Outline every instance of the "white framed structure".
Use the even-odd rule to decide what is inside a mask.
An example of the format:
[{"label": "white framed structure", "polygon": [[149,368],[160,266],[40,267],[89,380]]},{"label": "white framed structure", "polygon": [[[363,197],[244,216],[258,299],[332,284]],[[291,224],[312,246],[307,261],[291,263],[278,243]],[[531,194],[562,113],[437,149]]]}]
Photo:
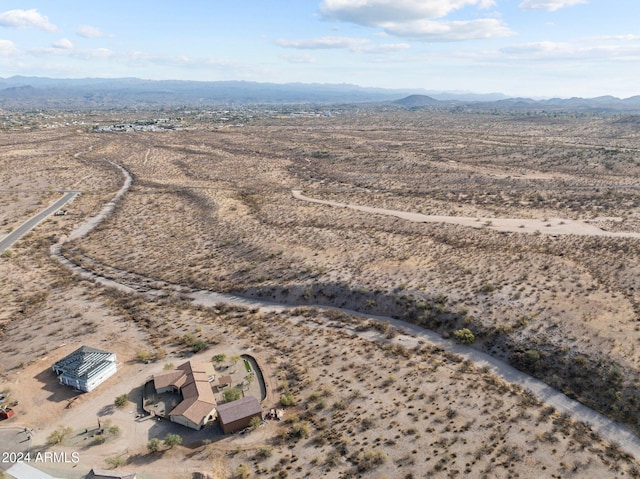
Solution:
[{"label": "white framed structure", "polygon": [[117,372],[116,359],[115,353],[105,351],[85,346],[83,346],[67,356],[53,365],[52,368],[61,383],[85,392],[89,392],[105,381],[110,377]]}]

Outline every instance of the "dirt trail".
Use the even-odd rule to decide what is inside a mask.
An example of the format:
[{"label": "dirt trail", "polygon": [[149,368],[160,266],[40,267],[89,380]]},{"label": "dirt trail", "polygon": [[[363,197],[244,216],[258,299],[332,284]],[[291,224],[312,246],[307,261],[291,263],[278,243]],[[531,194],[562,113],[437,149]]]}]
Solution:
[{"label": "dirt trail", "polygon": [[[349,310],[316,305],[309,306],[321,309],[332,309],[359,316],[389,322],[402,332],[394,340],[411,347],[422,340],[459,355],[480,367],[487,366],[492,373],[508,382],[519,385],[532,393],[543,402],[556,408],[559,412],[568,414],[575,420],[587,423],[606,440],[617,443],[623,450],[640,460],[640,438],[624,426],[613,421],[563,394],[540,381],[483,352],[445,340],[437,334],[417,326],[387,317],[368,315]],[[297,306],[261,301],[232,295],[200,290],[193,290],[186,295],[194,304],[206,306],[215,306],[220,303],[225,303],[247,307],[258,308],[263,311],[280,311],[293,309]],[[70,238],[78,238],[84,236],[112,211],[116,201],[129,189],[132,181],[131,175],[122,167],[114,164],[121,170],[125,178],[124,184],[117,194],[98,215],[81,225],[71,234]],[[129,292],[135,292],[133,288],[85,270],[69,261],[59,253],[63,241],[51,247],[51,254],[75,272],[100,284]],[[453,218],[451,217],[432,217],[398,211],[347,205],[304,197],[300,192],[296,191],[293,196],[302,200],[335,206],[347,207],[373,213],[389,214],[414,221],[423,221],[425,217],[435,221],[443,221],[435,218]],[[167,285],[167,289],[147,290],[146,294],[152,296],[165,295],[167,290],[185,289],[178,285]],[[379,341],[378,334],[367,331],[361,332],[353,330],[353,333],[371,341]],[[610,236],[621,236],[611,232]]]},{"label": "dirt trail", "polygon": [[320,200],[303,195],[301,190],[291,190],[294,198],[307,202],[355,210],[370,213],[397,217],[408,221],[426,223],[445,223],[477,228],[483,228],[498,231],[534,234],[595,236],[640,238],[640,233],[632,232],[614,232],[606,231],[585,221],[557,218],[547,218],[542,220],[509,218],[476,218],[457,216],[427,215],[403,211],[372,207],[343,203],[327,200]]}]

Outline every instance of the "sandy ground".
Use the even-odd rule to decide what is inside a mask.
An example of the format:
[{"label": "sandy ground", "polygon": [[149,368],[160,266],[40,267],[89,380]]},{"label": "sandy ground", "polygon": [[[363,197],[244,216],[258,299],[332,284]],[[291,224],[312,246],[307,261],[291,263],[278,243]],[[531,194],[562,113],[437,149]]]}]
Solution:
[{"label": "sandy ground", "polygon": [[[213,449],[231,451],[254,449],[264,443],[275,431],[270,427],[263,428],[249,438],[232,441],[222,439],[217,428],[200,433],[188,431],[181,427],[165,422],[157,422],[149,417],[139,420],[139,387],[153,374],[163,369],[159,363],[151,367],[130,361],[127,365],[121,364],[121,372],[102,386],[98,393],[69,397],[63,410],[38,411],[45,416],[37,417],[26,415],[20,424],[48,423],[50,427],[34,429],[33,440],[35,444],[41,443],[57,426],[50,418],[55,417],[66,426],[73,428],[74,434],[65,447],[68,452],[75,452],[75,448],[83,448],[82,463],[98,463],[106,457],[125,456],[130,464],[139,464],[137,457],[144,454],[146,443],[153,437],[163,438],[169,432],[182,434],[185,444],[208,440],[216,443]],[[593,429],[610,441],[615,440],[622,449],[640,457],[640,441],[632,434],[579,404],[570,400],[542,383],[484,354],[444,341],[436,335],[398,321],[393,322],[409,334],[394,334],[392,343],[405,350],[419,349],[426,341],[475,363],[478,368],[487,367],[494,374],[515,384],[521,384],[548,404],[580,421],[590,424]],[[194,302],[200,306],[215,307],[223,300],[240,302],[242,306],[263,307],[263,313],[283,312],[281,307],[228,296],[220,297],[214,293],[198,292],[193,295]],[[113,440],[93,449],[85,445],[94,440],[95,428],[94,420],[102,425],[117,426],[122,437],[127,438],[126,442]],[[47,377],[46,370],[36,375],[45,385],[42,389],[48,393],[69,395],[68,388],[57,384],[50,373]],[[359,330],[355,328],[350,330],[351,338],[358,337],[371,342],[385,341],[377,332]],[[273,373],[268,367],[264,372],[267,376],[269,395],[265,404],[275,405]],[[113,401],[108,399],[119,395],[127,391],[132,402],[122,409],[114,408]],[[307,327],[328,329],[329,323],[311,321],[306,323]],[[92,228],[109,215],[104,209],[102,214],[90,219]],[[22,395],[31,388],[21,391],[21,382],[17,381],[11,386],[15,393]],[[34,404],[47,401],[45,397],[32,397]],[[292,325],[305,324],[294,316]],[[168,357],[165,361],[173,363],[180,359]],[[390,318],[378,318],[374,320],[392,322]],[[57,358],[44,357],[40,361],[51,361]],[[236,345],[231,354],[241,352]],[[204,358],[205,354],[199,354],[195,359]],[[61,358],[66,352],[62,350],[58,352]],[[172,473],[181,474],[179,467]],[[86,232],[85,226],[81,225],[79,229]],[[207,356],[217,351],[207,351]],[[29,376],[29,369],[24,373]]]},{"label": "sandy ground", "polygon": [[[154,478],[161,469],[169,478],[184,479],[197,470],[226,478],[244,466],[253,476],[338,477],[357,475],[372,477],[418,477],[626,477],[638,475],[637,464],[621,451],[631,445],[620,435],[621,445],[611,444],[497,376],[488,362],[469,353],[432,346],[431,339],[412,331],[401,334],[377,320],[347,317],[335,311],[289,310],[259,302],[264,309],[256,311],[218,306],[231,297],[213,295],[190,286],[190,276],[174,273],[171,257],[206,278],[220,273],[208,260],[218,254],[235,268],[238,256],[250,263],[263,257],[304,257],[300,272],[339,276],[338,271],[321,272],[322,262],[332,254],[321,242],[332,240],[337,255],[346,247],[349,267],[356,270],[385,250],[384,262],[404,274],[428,269],[421,259],[409,256],[397,262],[395,258],[419,246],[402,226],[372,219],[371,211],[349,209],[349,215],[312,207],[291,198],[290,188],[327,181],[348,181],[352,164],[356,180],[370,181],[379,173],[392,189],[414,179],[412,173],[423,166],[415,152],[424,147],[422,140],[401,144],[405,137],[388,139],[376,129],[362,128],[360,144],[337,127],[330,143],[326,132],[311,124],[286,131],[289,150],[264,160],[262,126],[242,137],[223,134],[196,142],[178,137],[118,136],[119,149],[100,149],[95,136],[83,135],[76,141],[60,136],[65,153],[53,156],[52,179],[96,187],[74,204],[75,216],[42,224],[1,263],[2,317],[8,321],[1,344],[4,361],[1,387],[21,402],[12,424],[32,424],[35,444],[61,423],[73,425],[74,433],[60,449],[82,453],[82,467],[51,466],[74,479],[93,466],[105,467],[107,459],[122,455],[127,470],[138,470],[142,479]],[[263,358],[275,402],[281,393],[294,397],[283,423],[271,423],[253,433],[207,444],[193,443],[149,455],[144,447],[149,437],[166,433],[162,423],[136,420],[137,407],[132,403],[122,410],[112,408],[113,398],[126,391],[135,397],[134,385],[168,361],[176,364],[188,353],[181,341],[189,333],[211,345],[204,357],[221,350],[251,351]],[[133,172],[140,183],[127,193],[111,218],[97,227],[98,234],[81,240],[93,256],[109,257],[108,265],[143,270],[154,265],[156,255],[166,260],[157,262],[179,285],[164,288],[161,295],[118,294],[80,276],[72,276],[48,255],[48,245],[76,229],[85,218],[95,215],[123,184],[120,172],[103,160],[107,151]],[[118,376],[91,394],[69,402],[75,396],[51,378],[50,363],[79,346],[79,342],[116,351],[122,365]],[[330,178],[332,153],[319,149],[329,143],[379,152],[399,151],[403,158],[362,169],[357,161],[339,161]],[[121,429],[103,444],[84,446],[95,438],[86,437],[99,415]],[[530,155],[536,162],[519,182],[544,177],[546,157],[563,159],[553,145],[543,154]],[[598,286],[591,296],[576,299],[587,305],[598,299],[601,314],[617,315],[604,289]],[[237,228],[219,231],[236,243],[230,248],[201,226],[220,219]],[[555,270],[546,259],[539,264],[524,255],[522,262],[531,265],[529,283]],[[574,261],[571,280],[591,289],[593,273]],[[133,360],[139,350],[165,351],[164,360],[145,366]],[[603,185],[634,164],[622,162],[609,169],[595,166]],[[16,151],[10,160],[16,164],[38,151],[37,142],[22,152],[7,144],[2,152]],[[394,213],[414,210],[400,195],[383,208]],[[449,161],[428,160],[431,178],[448,172]],[[251,178],[240,178],[236,173],[255,163],[260,166]],[[616,322],[615,331],[598,318],[598,328],[629,337]],[[26,184],[34,167],[15,170]],[[496,278],[478,271],[477,287]],[[444,217],[454,216],[443,201],[436,211]],[[510,293],[499,291],[487,300],[493,305]],[[443,255],[443,244],[427,244],[438,255]],[[436,277],[446,277],[435,261],[431,263]],[[279,229],[291,232],[290,249]],[[465,206],[459,210],[471,212],[491,209]],[[473,252],[472,265],[487,260]],[[525,308],[547,301],[537,296]],[[615,224],[619,209],[606,214]],[[107,145],[116,136],[104,136],[100,143]],[[144,291],[154,292],[153,283],[145,282]],[[170,256],[162,246],[174,248],[178,254]],[[335,201],[344,204],[368,204],[363,201]],[[554,402],[549,390],[537,391]],[[243,306],[256,306],[251,300],[242,300]],[[505,181],[517,168],[499,177]],[[263,243],[250,242],[258,234]],[[178,231],[193,243],[184,243]],[[542,207],[532,217],[541,218]],[[183,220],[185,228],[173,228]]]}]

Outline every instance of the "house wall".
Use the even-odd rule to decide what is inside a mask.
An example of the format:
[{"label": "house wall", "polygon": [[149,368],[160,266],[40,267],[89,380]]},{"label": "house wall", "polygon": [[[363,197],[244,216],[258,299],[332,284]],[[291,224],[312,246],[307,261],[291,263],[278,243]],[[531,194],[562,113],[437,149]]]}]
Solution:
[{"label": "house wall", "polygon": [[201,429],[200,425],[194,423],[183,416],[170,416],[171,421],[178,424],[197,430]]},{"label": "house wall", "polygon": [[210,420],[216,419],[217,413],[214,408],[203,420],[200,424],[196,424],[183,416],[170,416],[170,420],[175,423],[197,430],[200,430]]},{"label": "house wall", "polygon": [[173,393],[177,392],[175,388],[171,385],[164,388],[160,388],[156,390],[157,395],[158,394],[161,394],[169,392],[169,393]]},{"label": "house wall", "polygon": [[258,417],[261,418],[262,414],[260,413],[256,413],[254,414],[240,419],[227,424],[225,424],[220,420],[220,424],[224,434],[227,434],[242,430],[250,426],[251,419],[254,417]]},{"label": "house wall", "polygon": [[98,376],[92,378],[86,386],[87,388],[86,390],[87,392],[92,390],[117,372],[117,367],[114,359],[114,362]]},{"label": "house wall", "polygon": [[75,389],[82,390],[80,391],[88,392],[87,385],[85,381],[81,381],[77,379],[68,378],[63,376],[59,377],[60,382]]}]

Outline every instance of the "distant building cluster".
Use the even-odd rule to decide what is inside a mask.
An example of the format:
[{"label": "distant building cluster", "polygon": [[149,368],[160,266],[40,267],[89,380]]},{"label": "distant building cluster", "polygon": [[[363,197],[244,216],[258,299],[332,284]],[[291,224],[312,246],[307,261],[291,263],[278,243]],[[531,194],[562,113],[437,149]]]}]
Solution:
[{"label": "distant building cluster", "polygon": [[127,132],[136,131],[157,132],[169,130],[179,130],[183,127],[178,124],[171,122],[171,120],[163,118],[164,119],[150,120],[140,120],[129,123],[101,126],[94,126],[91,131],[98,132]]}]

